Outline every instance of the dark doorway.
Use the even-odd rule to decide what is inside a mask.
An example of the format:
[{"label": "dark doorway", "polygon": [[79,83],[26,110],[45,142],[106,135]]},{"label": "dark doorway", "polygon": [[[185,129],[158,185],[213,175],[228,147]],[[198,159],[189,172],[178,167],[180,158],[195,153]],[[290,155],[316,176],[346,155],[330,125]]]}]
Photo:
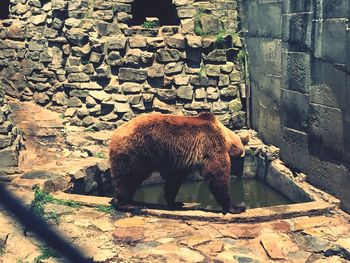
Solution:
[{"label": "dark doorway", "polygon": [[9,12],[10,0],[0,0],[0,19],[8,19],[9,17]]},{"label": "dark doorway", "polygon": [[173,5],[171,0],[134,0],[132,5],[133,25],[140,25],[144,22],[146,17],[156,17],[159,19],[160,25],[179,25],[180,21],[177,15],[177,11],[175,6]]}]

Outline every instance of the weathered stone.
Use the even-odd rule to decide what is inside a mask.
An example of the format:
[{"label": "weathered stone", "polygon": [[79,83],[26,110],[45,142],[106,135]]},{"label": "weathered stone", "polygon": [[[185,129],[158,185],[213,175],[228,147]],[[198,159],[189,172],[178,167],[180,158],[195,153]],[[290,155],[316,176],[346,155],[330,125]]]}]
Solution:
[{"label": "weathered stone", "polygon": [[[233,70],[234,68],[235,70],[235,66],[233,62],[228,61],[226,64],[227,65],[222,65],[220,68],[222,73],[224,73],[228,74],[232,72]],[[231,81],[233,81],[232,78]]]},{"label": "weathered stone", "polygon": [[220,96],[224,98],[232,98],[237,97],[238,92],[238,88],[235,86],[231,86],[223,88],[220,91]]},{"label": "weathered stone", "polygon": [[146,38],[142,36],[138,35],[136,35],[129,38],[129,44],[131,48],[145,48],[147,45]]},{"label": "weathered stone", "polygon": [[158,49],[160,48],[164,48],[165,46],[164,38],[162,37],[148,37],[147,39],[148,49],[153,51]]},{"label": "weathered stone", "polygon": [[154,98],[153,103],[153,107],[156,111],[157,110],[164,112],[173,112],[175,109],[174,105],[170,105],[162,101],[157,98]]},{"label": "weathered stone", "polygon": [[30,17],[29,20],[32,24],[36,25],[36,26],[44,24],[44,22],[45,22],[47,18],[47,14],[40,14],[42,15],[38,15],[32,16]]},{"label": "weathered stone", "polygon": [[140,82],[144,82],[147,78],[147,71],[139,69],[127,68],[121,68],[119,71],[119,80],[123,81]]},{"label": "weathered stone", "polygon": [[152,78],[160,78],[164,76],[164,66],[159,64],[153,64],[152,66],[148,68],[147,73],[148,71],[148,76]]},{"label": "weathered stone", "polygon": [[67,105],[67,97],[65,93],[63,92],[57,92],[55,93],[54,93],[52,98],[52,102],[56,105],[62,106],[63,105]]},{"label": "weathered stone", "polygon": [[122,58],[119,51],[111,51],[108,55],[107,59],[106,60],[107,63],[112,66],[118,66],[122,65]]},{"label": "weathered stone", "polygon": [[165,74],[170,75],[178,74],[182,72],[183,71],[184,63],[182,62],[171,62],[173,63],[166,64],[164,69],[165,73]]},{"label": "weathered stone", "polygon": [[195,99],[198,100],[204,100],[206,97],[206,93],[205,88],[199,88],[195,90]]},{"label": "weathered stone", "polygon": [[128,103],[121,103],[117,102],[114,104],[115,106],[114,108],[116,113],[125,113],[130,111],[130,107]]},{"label": "weathered stone", "polygon": [[141,84],[129,82],[126,82],[120,85],[120,87],[122,92],[129,93],[140,93],[142,89],[143,86]]},{"label": "weathered stone", "polygon": [[72,28],[67,31],[66,36],[68,40],[69,41],[74,45],[82,46],[86,44],[88,42],[89,38],[89,37],[85,32],[84,30],[77,28]]},{"label": "weathered stone", "polygon": [[17,150],[13,147],[12,148],[8,148],[1,150],[0,151],[0,167],[4,168],[9,167],[13,167],[18,165],[18,154]]},{"label": "weathered stone", "polygon": [[220,74],[220,65],[205,65],[206,72],[207,76],[212,77],[218,77]]},{"label": "weathered stone", "polygon": [[194,48],[198,48],[202,47],[202,37],[198,36],[188,35],[187,37],[186,35],[187,44],[189,47]]},{"label": "weathered stone", "polygon": [[178,50],[172,49],[160,49],[159,51],[158,49],[156,56],[156,60],[161,63],[174,62],[180,60],[180,53]]},{"label": "weathered stone", "polygon": [[218,85],[219,87],[228,86],[230,84],[230,80],[229,75],[220,74],[219,79]]},{"label": "weathered stone", "polygon": [[49,103],[50,99],[45,93],[40,93],[36,92],[35,94],[34,92],[33,98],[36,103],[43,106]]},{"label": "weathered stone", "polygon": [[207,98],[212,100],[216,100],[220,97],[218,89],[213,87],[208,87],[207,90]]},{"label": "weathered stone", "polygon": [[206,77],[202,76],[192,76],[190,79],[190,83],[195,86],[204,86],[202,87],[210,86],[214,86],[216,85],[216,81],[214,79],[210,79]]},{"label": "weathered stone", "polygon": [[210,106],[211,107],[209,103],[203,102],[199,102],[195,101],[190,104],[188,104],[184,105],[184,108],[190,110],[210,110]]},{"label": "weathered stone", "polygon": [[184,75],[177,75],[175,76],[174,76],[173,80],[175,84],[175,85],[180,86],[186,86],[188,85],[190,80],[190,76]]},{"label": "weathered stone", "polygon": [[81,57],[84,56],[88,55],[91,51],[91,47],[90,47],[89,43],[85,44],[84,46],[80,47],[78,46],[72,47],[71,51],[73,56]]},{"label": "weathered stone", "polygon": [[220,30],[220,22],[219,18],[213,15],[208,14],[204,14],[199,17],[199,21],[203,34],[210,34],[214,35],[218,33]]},{"label": "weathered stone", "polygon": [[94,52],[93,51],[90,55],[90,57],[89,61],[93,63],[97,63],[97,64],[101,63],[103,56],[102,54]]},{"label": "weathered stone", "polygon": [[68,81],[71,82],[89,82],[90,80],[90,79],[88,75],[84,73],[70,73],[67,77]]},{"label": "weathered stone", "polygon": [[228,107],[227,104],[227,103],[219,101],[220,102],[213,102],[213,112],[216,113],[221,113],[226,111]]},{"label": "weathered stone", "polygon": [[78,107],[82,105],[82,104],[81,100],[76,97],[71,97],[73,98],[69,98],[67,104],[68,107]]},{"label": "weathered stone", "polygon": [[184,49],[185,47],[185,40],[184,36],[180,34],[178,34],[165,38],[165,42],[168,47],[178,49]]},{"label": "weathered stone", "polygon": [[118,36],[111,38],[108,39],[107,45],[109,50],[121,50],[125,49],[127,38],[123,35],[118,35]]},{"label": "weathered stone", "polygon": [[157,92],[157,97],[162,100],[165,101],[174,100],[176,97],[176,90],[174,89],[159,89]]},{"label": "weathered stone", "polygon": [[192,18],[188,19],[181,19],[181,32],[184,34],[190,34],[194,32],[195,22],[196,21]]},{"label": "weathered stone", "polygon": [[102,78],[106,79],[111,77],[111,70],[110,66],[103,64],[101,65],[97,68],[96,67],[96,72],[95,77],[98,78]]},{"label": "weathered stone", "polygon": [[228,105],[229,110],[233,112],[237,112],[241,110],[242,110],[242,104],[240,99],[238,98],[236,99],[235,99],[229,102]]},{"label": "weathered stone", "polygon": [[177,90],[177,96],[181,99],[188,100],[192,101],[193,95],[193,87],[191,86],[180,86]]},{"label": "weathered stone", "polygon": [[112,96],[104,91],[90,91],[88,95],[97,101],[101,101],[100,102],[109,100],[111,97]]},{"label": "weathered stone", "polygon": [[227,59],[226,52],[225,50],[215,50],[211,52],[206,56],[204,58],[205,61],[211,63],[226,63]]},{"label": "weathered stone", "polygon": [[196,14],[197,13],[195,8],[189,7],[178,7],[177,10],[178,17],[182,19],[185,18],[191,18],[195,16]]},{"label": "weathered stone", "polygon": [[82,123],[84,127],[88,127],[95,123],[95,118],[91,116],[88,116],[82,119]]}]

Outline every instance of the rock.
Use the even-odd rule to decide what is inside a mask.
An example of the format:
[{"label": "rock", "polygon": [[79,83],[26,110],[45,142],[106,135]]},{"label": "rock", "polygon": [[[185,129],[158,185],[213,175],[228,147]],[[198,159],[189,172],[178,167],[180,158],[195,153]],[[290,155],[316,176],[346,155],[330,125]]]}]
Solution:
[{"label": "rock", "polygon": [[84,30],[77,28],[72,28],[67,31],[66,36],[68,40],[69,41],[74,45],[81,46],[85,45],[88,41],[89,40],[89,36],[86,34]]},{"label": "rock", "polygon": [[177,90],[177,96],[181,99],[188,100],[192,101],[193,95],[193,87],[191,86],[180,86]]},{"label": "rock", "polygon": [[76,114],[77,110],[76,108],[69,108],[65,111],[64,116],[67,117],[72,117]]},{"label": "rock", "polygon": [[166,102],[163,102],[157,98],[156,97],[153,101],[153,107],[156,111],[157,110],[165,112],[173,112],[175,109],[174,105],[170,105],[165,103]]},{"label": "rock", "polygon": [[90,126],[95,123],[95,118],[91,116],[89,116],[85,117],[83,120],[82,118],[82,123],[84,127],[86,127]]},{"label": "rock", "polygon": [[117,102],[113,105],[115,105],[115,112],[118,113],[125,113],[130,111],[130,107],[128,103],[121,103]]},{"label": "rock", "polygon": [[203,102],[197,102],[195,101],[190,104],[188,104],[184,105],[184,108],[188,110],[210,110],[211,106],[209,103]]},{"label": "rock", "polygon": [[226,111],[228,107],[226,103],[224,102],[218,101],[220,102],[213,102],[213,112],[216,113],[221,113]]},{"label": "rock", "polygon": [[1,150],[0,151],[0,167],[3,168],[10,167],[14,167],[18,165],[18,153],[14,146],[13,148],[8,148]]},{"label": "rock", "polygon": [[90,81],[90,77],[85,73],[70,73],[67,77],[68,81],[71,82],[88,82]]},{"label": "rock", "polygon": [[237,97],[238,91],[238,87],[234,86],[231,86],[223,88],[220,90],[220,96],[224,98],[233,98]]},{"label": "rock", "polygon": [[42,106],[44,106],[50,102],[50,99],[47,94],[43,93],[35,92],[33,96],[34,101],[38,104]]},{"label": "rock", "polygon": [[145,48],[147,45],[146,38],[142,36],[138,35],[136,35],[129,38],[129,44],[131,48]]},{"label": "rock", "polygon": [[188,35],[187,37],[186,35],[187,44],[189,47],[194,48],[198,48],[202,47],[202,37],[198,36]]},{"label": "rock", "polygon": [[72,97],[68,99],[67,104],[68,107],[80,107],[82,104],[81,100],[79,98],[75,97]]},{"label": "rock", "polygon": [[226,63],[227,61],[227,59],[226,50],[215,50],[211,52],[206,56],[204,58],[205,62],[210,63]]},{"label": "rock", "polygon": [[180,34],[178,34],[165,38],[165,42],[168,47],[176,49],[184,49],[185,47],[185,38],[184,36]]},{"label": "rock", "polygon": [[231,116],[230,124],[233,129],[242,129],[245,125],[246,127],[246,113],[242,111],[240,111],[235,113]]},{"label": "rock", "polygon": [[98,102],[106,101],[110,99],[111,99],[111,95],[107,93],[104,91],[90,91],[89,94],[90,97],[94,99],[96,100],[94,101],[100,101]]},{"label": "rock", "polygon": [[206,70],[206,72],[207,76],[212,77],[216,77],[220,76],[220,65],[210,65],[210,64],[205,66]]},{"label": "rock", "polygon": [[56,105],[63,106],[63,105],[67,105],[67,100],[68,102],[66,94],[63,92],[58,92],[54,93],[54,94],[52,98],[52,102]]},{"label": "rock", "polygon": [[140,93],[142,89],[143,86],[141,84],[129,82],[126,82],[120,85],[121,89],[122,92],[129,93]]},{"label": "rock", "polygon": [[218,85],[219,87],[228,86],[230,83],[230,79],[228,75],[220,74],[219,79]]},{"label": "rock", "polygon": [[188,85],[190,80],[190,76],[184,75],[177,75],[175,76],[174,76],[173,80],[175,84],[175,85],[180,86],[186,86]]},{"label": "rock", "polygon": [[181,20],[185,18],[190,18],[194,17],[197,13],[196,9],[192,7],[189,7],[185,6],[183,7],[178,7],[177,10],[177,14],[178,16]]},{"label": "rock", "polygon": [[32,16],[30,17],[29,20],[32,24],[36,25],[36,26],[44,24],[44,22],[45,22],[47,18],[47,14],[40,14],[42,15],[38,15]]},{"label": "rock", "polygon": [[164,48],[165,46],[164,38],[162,37],[148,37],[147,39],[148,49],[152,51],[154,51],[160,48]]},{"label": "rock", "polygon": [[112,66],[121,66],[122,64],[122,58],[119,51],[110,51],[108,55],[106,60],[107,64],[111,65]]},{"label": "rock", "polygon": [[159,99],[160,97],[160,99],[165,101],[174,100],[176,97],[176,90],[174,89],[160,89],[158,90],[157,91],[157,95]]},{"label": "rock", "polygon": [[[222,65],[220,68],[222,73],[224,73],[228,74],[232,72],[233,70],[234,68],[235,70],[235,66],[233,62],[228,61],[226,64],[227,65]],[[231,80],[232,82],[232,79]]]},{"label": "rock", "polygon": [[165,73],[165,74],[170,75],[178,74],[182,72],[184,67],[184,63],[182,62],[171,62],[173,63],[166,64],[164,69]]},{"label": "rock", "polygon": [[119,80],[123,81],[140,82],[144,82],[147,78],[147,71],[139,69],[127,68],[120,68],[119,73]]},{"label": "rock", "polygon": [[162,63],[172,62],[176,62],[176,61],[180,60],[180,53],[178,50],[174,49],[159,49],[156,54],[156,58],[157,62]]},{"label": "rock", "polygon": [[203,14],[199,16],[199,21],[203,34],[208,35],[213,35],[217,34],[220,30],[220,26],[221,27],[219,18],[213,15],[209,14]]},{"label": "rock", "polygon": [[89,61],[92,63],[100,64],[102,60],[104,55],[99,53],[94,52],[93,51],[90,55]]},{"label": "rock", "polygon": [[206,97],[206,93],[205,88],[197,88],[195,91],[195,99],[198,100],[204,100]]},{"label": "rock", "polygon": [[153,64],[150,68],[149,66],[147,73],[148,71],[148,76],[152,78],[160,78],[164,76],[164,66],[159,64]]},{"label": "rock", "polygon": [[123,35],[119,35],[115,37],[113,37],[108,39],[108,41],[107,45],[109,50],[121,50],[125,49],[127,38]]},{"label": "rock", "polygon": [[231,101],[228,103],[228,107],[231,112],[237,112],[241,110],[242,110],[242,104],[240,99],[238,98],[236,99],[235,99]]},{"label": "rock", "polygon": [[144,229],[139,227],[120,227],[115,230],[112,235],[116,242],[131,244],[139,242],[145,238],[144,233]]},{"label": "rock", "polygon": [[206,77],[202,76],[191,76],[190,81],[191,84],[195,86],[200,86],[204,87],[209,86],[216,86],[216,81],[214,79],[210,79]]}]

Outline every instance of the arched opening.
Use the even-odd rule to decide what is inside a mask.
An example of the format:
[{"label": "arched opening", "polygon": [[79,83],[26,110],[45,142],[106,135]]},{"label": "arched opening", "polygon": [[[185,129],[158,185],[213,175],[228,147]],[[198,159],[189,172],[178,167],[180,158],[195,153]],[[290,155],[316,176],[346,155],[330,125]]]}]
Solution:
[{"label": "arched opening", "polygon": [[10,0],[0,0],[0,19],[8,19],[9,17],[9,12]]},{"label": "arched opening", "polygon": [[132,5],[133,25],[140,25],[144,23],[146,17],[157,17],[159,20],[161,26],[166,25],[179,25],[180,21],[177,15],[177,11],[175,6],[173,5],[171,0],[134,0]]}]

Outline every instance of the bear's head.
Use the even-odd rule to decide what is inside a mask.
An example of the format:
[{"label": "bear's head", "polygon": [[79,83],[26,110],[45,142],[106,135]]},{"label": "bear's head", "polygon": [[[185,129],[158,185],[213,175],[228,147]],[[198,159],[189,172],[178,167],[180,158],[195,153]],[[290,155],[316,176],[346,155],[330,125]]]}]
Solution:
[{"label": "bear's head", "polygon": [[235,133],[231,131],[230,133],[228,143],[229,141],[229,153],[230,157],[240,158],[245,156],[245,147],[243,146],[247,145],[250,139],[250,138],[249,134],[245,133],[242,133],[238,135]]}]

